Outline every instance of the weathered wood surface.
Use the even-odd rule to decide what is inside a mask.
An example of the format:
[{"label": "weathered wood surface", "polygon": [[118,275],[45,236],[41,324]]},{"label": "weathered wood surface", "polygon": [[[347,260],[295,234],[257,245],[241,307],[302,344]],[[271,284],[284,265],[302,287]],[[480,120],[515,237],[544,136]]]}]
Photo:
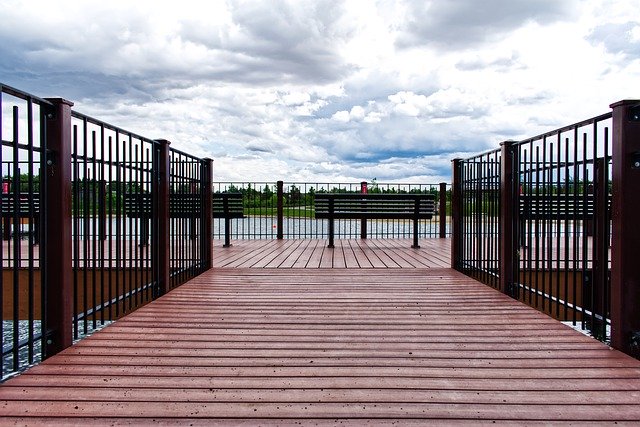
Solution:
[{"label": "weathered wood surface", "polygon": [[[633,423],[640,422],[640,363],[448,268],[362,269],[214,268],[0,387],[0,421],[4,423],[93,424],[119,423],[210,424],[214,422],[253,425],[364,423],[442,424],[508,422],[513,424],[606,422]],[[283,249],[301,253],[318,246],[302,247],[293,242]]]},{"label": "weathered wood surface", "polygon": [[325,240],[235,240],[230,248],[218,249],[218,241],[214,242],[213,263],[214,267],[257,268],[441,268],[450,266],[450,257],[451,239],[433,239],[422,239],[423,244],[420,249],[411,249],[407,243],[409,239],[354,239],[336,240],[336,248],[327,248]]}]

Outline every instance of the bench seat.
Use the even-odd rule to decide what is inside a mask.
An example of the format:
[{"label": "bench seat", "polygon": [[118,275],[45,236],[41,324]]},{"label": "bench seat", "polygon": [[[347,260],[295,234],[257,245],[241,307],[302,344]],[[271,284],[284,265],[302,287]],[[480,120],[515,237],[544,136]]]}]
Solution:
[{"label": "bench seat", "polygon": [[435,213],[435,196],[431,194],[373,194],[351,193],[316,193],[315,198],[315,218],[320,219],[329,219],[329,248],[334,247],[334,219],[404,219],[413,221],[413,248],[419,248],[418,241],[418,220],[431,219]]},{"label": "bench seat", "polygon": [[[212,198],[212,218],[225,218],[225,247],[230,246],[231,225],[230,220],[234,218],[244,218],[242,193],[213,193]],[[190,219],[191,236],[195,237],[195,220],[201,217],[202,213],[201,194],[182,194],[178,193],[169,195],[169,218]],[[130,218],[138,218],[144,220],[141,235],[141,244],[148,244],[148,221],[152,216],[151,193],[130,193],[123,196],[124,213]]]}]

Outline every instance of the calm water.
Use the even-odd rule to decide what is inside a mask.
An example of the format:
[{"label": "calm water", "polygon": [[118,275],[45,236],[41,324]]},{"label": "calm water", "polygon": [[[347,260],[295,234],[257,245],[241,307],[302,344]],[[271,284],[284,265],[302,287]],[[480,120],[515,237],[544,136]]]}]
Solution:
[{"label": "calm water", "polygon": [[[240,219],[231,220],[232,238],[236,239],[249,238],[277,238],[277,218],[269,216],[261,217],[253,216]],[[328,221],[309,218],[285,218],[283,222],[283,234],[285,238],[326,238],[328,234]],[[367,220],[367,229],[369,237],[409,238],[413,236],[413,222],[405,220]],[[335,238],[360,238],[361,220],[335,220]],[[439,223],[434,221],[419,221],[419,237],[437,237],[439,233]],[[213,226],[213,233],[215,238],[223,238],[225,232],[224,221],[215,219]],[[450,234],[450,224],[447,224],[446,231]]]},{"label": "calm water", "polygon": [[[29,346],[26,344],[29,337],[30,322],[26,320],[21,320],[15,323],[18,329],[18,343],[23,345],[18,351],[18,359],[19,371],[23,370],[30,366],[38,364],[41,360],[41,339],[38,338],[41,332],[41,320],[33,320],[33,334],[34,340],[32,348],[32,361],[30,364],[29,351]],[[5,320],[3,322],[3,340],[2,344],[3,352],[2,364],[3,368],[3,379],[4,379],[14,374],[14,355],[13,350],[14,342],[14,322]],[[80,327],[77,341],[86,337],[108,325],[113,322],[107,322],[103,325],[99,325],[93,330],[90,323],[87,333],[84,333],[82,322],[80,322]]]}]

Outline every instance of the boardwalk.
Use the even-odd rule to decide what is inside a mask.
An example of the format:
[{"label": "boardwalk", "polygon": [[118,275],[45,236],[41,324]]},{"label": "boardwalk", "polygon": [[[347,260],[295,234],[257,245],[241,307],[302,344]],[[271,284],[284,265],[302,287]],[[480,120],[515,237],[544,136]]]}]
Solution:
[{"label": "boardwalk", "polygon": [[[431,265],[407,268],[382,268],[368,256],[367,268],[322,268],[324,256],[302,255],[326,242],[265,242],[261,245],[236,243],[230,250],[216,249],[216,268],[204,274],[0,387],[0,423],[68,424],[149,423],[210,425],[214,420],[239,425],[407,423],[422,424],[429,420],[445,424],[504,421],[518,424],[609,421],[640,422],[640,363],[452,270]],[[380,262],[409,246],[404,240],[376,250],[372,239],[362,253],[376,253]],[[305,269],[291,267],[306,260]],[[429,252],[427,240],[419,251]],[[244,258],[243,251],[256,252]]]},{"label": "boardwalk", "polygon": [[244,240],[234,241],[231,247],[221,250],[222,242],[216,241],[213,258],[214,267],[255,268],[438,268],[449,267],[450,263],[451,239],[423,239],[420,250],[410,248],[411,240],[405,239],[336,239],[334,249],[327,248],[327,240]]}]

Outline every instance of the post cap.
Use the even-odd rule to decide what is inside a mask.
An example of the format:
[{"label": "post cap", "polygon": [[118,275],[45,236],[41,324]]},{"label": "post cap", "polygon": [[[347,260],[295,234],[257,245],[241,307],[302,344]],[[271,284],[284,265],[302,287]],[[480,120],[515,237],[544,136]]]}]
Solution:
[{"label": "post cap", "polygon": [[612,109],[617,107],[629,105],[636,105],[640,104],[640,100],[620,100],[620,101],[610,104],[610,108],[612,108]]},{"label": "post cap", "polygon": [[62,104],[70,106],[70,107],[74,105],[74,103],[73,102],[60,97],[51,97],[49,98],[43,98],[47,101],[53,104]]}]

